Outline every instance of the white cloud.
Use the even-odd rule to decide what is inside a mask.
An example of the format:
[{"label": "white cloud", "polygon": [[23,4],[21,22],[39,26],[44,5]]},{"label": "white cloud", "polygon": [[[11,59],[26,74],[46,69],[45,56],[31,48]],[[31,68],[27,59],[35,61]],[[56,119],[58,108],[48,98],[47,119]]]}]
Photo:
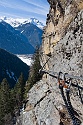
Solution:
[{"label": "white cloud", "polygon": [[46,1],[48,0],[24,0],[24,1],[34,5],[40,7],[41,9],[48,10],[48,5],[49,5]]}]

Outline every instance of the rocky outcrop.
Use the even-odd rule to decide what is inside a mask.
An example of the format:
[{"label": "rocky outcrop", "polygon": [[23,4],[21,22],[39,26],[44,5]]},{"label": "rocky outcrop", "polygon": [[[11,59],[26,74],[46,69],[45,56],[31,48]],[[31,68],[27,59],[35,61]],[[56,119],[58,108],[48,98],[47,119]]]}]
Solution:
[{"label": "rocky outcrop", "polygon": [[[45,63],[48,58],[49,60],[47,63],[44,68],[47,70],[50,70],[57,73],[61,71],[64,73],[69,73],[67,74],[83,77],[83,31],[82,27],[83,23],[83,1],[81,0],[47,0],[50,4],[50,10],[48,15],[47,16],[47,20],[46,24],[48,24],[44,28],[43,40],[41,54],[42,54],[41,65],[43,66]],[[22,115],[23,115],[22,125],[73,125],[71,118],[66,108],[57,83],[57,79],[56,79],[51,76],[47,74],[44,74],[42,80],[35,84],[31,89],[28,94],[28,102],[25,110]],[[78,90],[78,88],[75,88],[71,87],[70,92],[70,99],[74,109],[74,113],[77,118],[80,122],[80,124],[83,124],[83,105],[80,100]],[[72,79],[72,83],[76,84],[78,83],[83,89],[83,81],[79,80]],[[83,92],[81,89],[81,95],[83,99]]]},{"label": "rocky outcrop", "polygon": [[83,7],[83,1],[81,0],[48,0],[50,4],[50,11],[48,15],[47,16],[47,22],[46,22],[47,24],[44,31],[43,38],[43,45],[44,43],[43,49],[45,54],[48,54],[53,52],[53,49],[57,42],[59,42],[61,39],[62,38],[64,37],[68,30],[69,29],[67,29],[69,25],[75,18],[77,14]]}]

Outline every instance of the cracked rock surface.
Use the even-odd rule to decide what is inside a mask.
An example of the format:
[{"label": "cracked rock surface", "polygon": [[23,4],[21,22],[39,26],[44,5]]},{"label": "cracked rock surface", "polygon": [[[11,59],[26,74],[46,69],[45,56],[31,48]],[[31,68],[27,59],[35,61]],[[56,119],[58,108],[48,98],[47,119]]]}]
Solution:
[{"label": "cracked rock surface", "polygon": [[[41,65],[43,66],[47,59],[50,58],[48,62],[45,67],[46,70],[51,70],[51,71],[59,73],[61,70],[63,73],[67,73],[71,75],[83,77],[83,5],[83,1],[81,0],[47,0],[50,4],[50,10],[48,15],[47,16],[46,27],[44,27],[43,39],[42,48],[41,52],[43,53],[41,61]],[[47,74],[44,74],[42,80],[41,80],[34,85],[30,90],[28,94],[28,100],[25,111],[23,111],[20,117],[21,117],[21,121],[22,125],[73,125],[72,121],[66,108],[58,86],[58,80],[54,78]],[[75,112],[75,116],[81,121],[81,125],[83,125],[83,105],[80,100],[79,95],[78,88],[75,88],[71,87],[70,92],[70,99]],[[72,82],[75,84],[79,83],[79,86],[83,87],[83,81],[79,80],[74,80],[73,78]],[[83,90],[81,90],[82,100],[83,98]],[[63,9],[63,14],[62,12]]]}]

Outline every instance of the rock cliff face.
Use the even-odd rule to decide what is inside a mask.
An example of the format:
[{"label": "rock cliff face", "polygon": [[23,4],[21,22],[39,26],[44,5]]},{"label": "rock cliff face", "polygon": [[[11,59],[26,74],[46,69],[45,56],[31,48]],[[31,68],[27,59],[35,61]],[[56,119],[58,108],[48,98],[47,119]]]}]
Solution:
[{"label": "rock cliff face", "polygon": [[[48,0],[50,4],[50,10],[48,15],[47,16],[47,22],[46,22],[47,24],[45,28],[45,30],[43,36],[43,42],[45,46],[43,46],[43,49],[45,54],[49,54],[51,52],[52,54],[53,50],[53,49],[57,42],[59,42],[65,35],[68,31],[68,28],[70,24],[76,17],[77,13],[81,10],[82,10],[83,6],[83,1],[79,0]],[[76,23],[73,27],[73,31],[75,27],[76,29],[77,21]]]},{"label": "rock cliff face", "polygon": [[[50,4],[50,8],[49,13],[47,16],[46,27],[44,28],[43,41],[41,52],[42,56],[41,66],[45,63],[48,58],[50,58],[48,62],[45,67],[46,70],[50,70],[57,73],[61,71],[64,73],[67,73],[71,75],[83,77],[83,1],[81,0],[47,0]],[[22,125],[73,125],[72,121],[66,108],[59,89],[56,79],[47,74],[44,74],[42,80],[35,84],[31,89],[28,94],[28,101],[27,106],[25,110],[22,115]],[[83,106],[81,102],[79,97],[78,88],[75,88],[71,87],[70,92],[70,99],[73,106],[75,112],[75,116],[79,119],[80,123],[81,124],[78,125],[83,124]],[[77,83],[79,83],[79,86],[83,87],[83,81],[79,80],[74,80],[73,78],[72,82],[76,84]],[[81,89],[81,95],[83,100],[83,92]]]}]

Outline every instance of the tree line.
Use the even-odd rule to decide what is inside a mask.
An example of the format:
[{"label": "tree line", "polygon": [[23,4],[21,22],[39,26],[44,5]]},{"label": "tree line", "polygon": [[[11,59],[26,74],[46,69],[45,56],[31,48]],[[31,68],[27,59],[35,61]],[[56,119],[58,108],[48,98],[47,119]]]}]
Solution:
[{"label": "tree line", "polygon": [[27,98],[27,94],[30,89],[36,82],[40,80],[42,76],[39,74],[39,70],[41,67],[39,57],[39,49],[37,48],[35,53],[33,57],[33,62],[30,68],[29,76],[27,81],[24,80],[24,77],[22,72],[18,79],[14,87],[14,88],[11,89],[8,82],[6,78],[4,78],[0,85],[0,125],[4,125],[8,122],[9,119],[13,121],[10,122],[15,122],[15,117],[19,115],[20,115],[20,109],[22,109],[23,103],[24,102],[25,102]]},{"label": "tree line", "polygon": [[0,85],[0,125],[5,125],[6,121],[7,123],[8,117],[10,114],[10,118],[11,120],[17,111],[19,114],[19,111],[22,106],[23,97],[24,93],[24,87],[25,83],[24,78],[22,72],[14,88],[10,89],[9,83],[8,83],[6,78],[4,78]]}]

